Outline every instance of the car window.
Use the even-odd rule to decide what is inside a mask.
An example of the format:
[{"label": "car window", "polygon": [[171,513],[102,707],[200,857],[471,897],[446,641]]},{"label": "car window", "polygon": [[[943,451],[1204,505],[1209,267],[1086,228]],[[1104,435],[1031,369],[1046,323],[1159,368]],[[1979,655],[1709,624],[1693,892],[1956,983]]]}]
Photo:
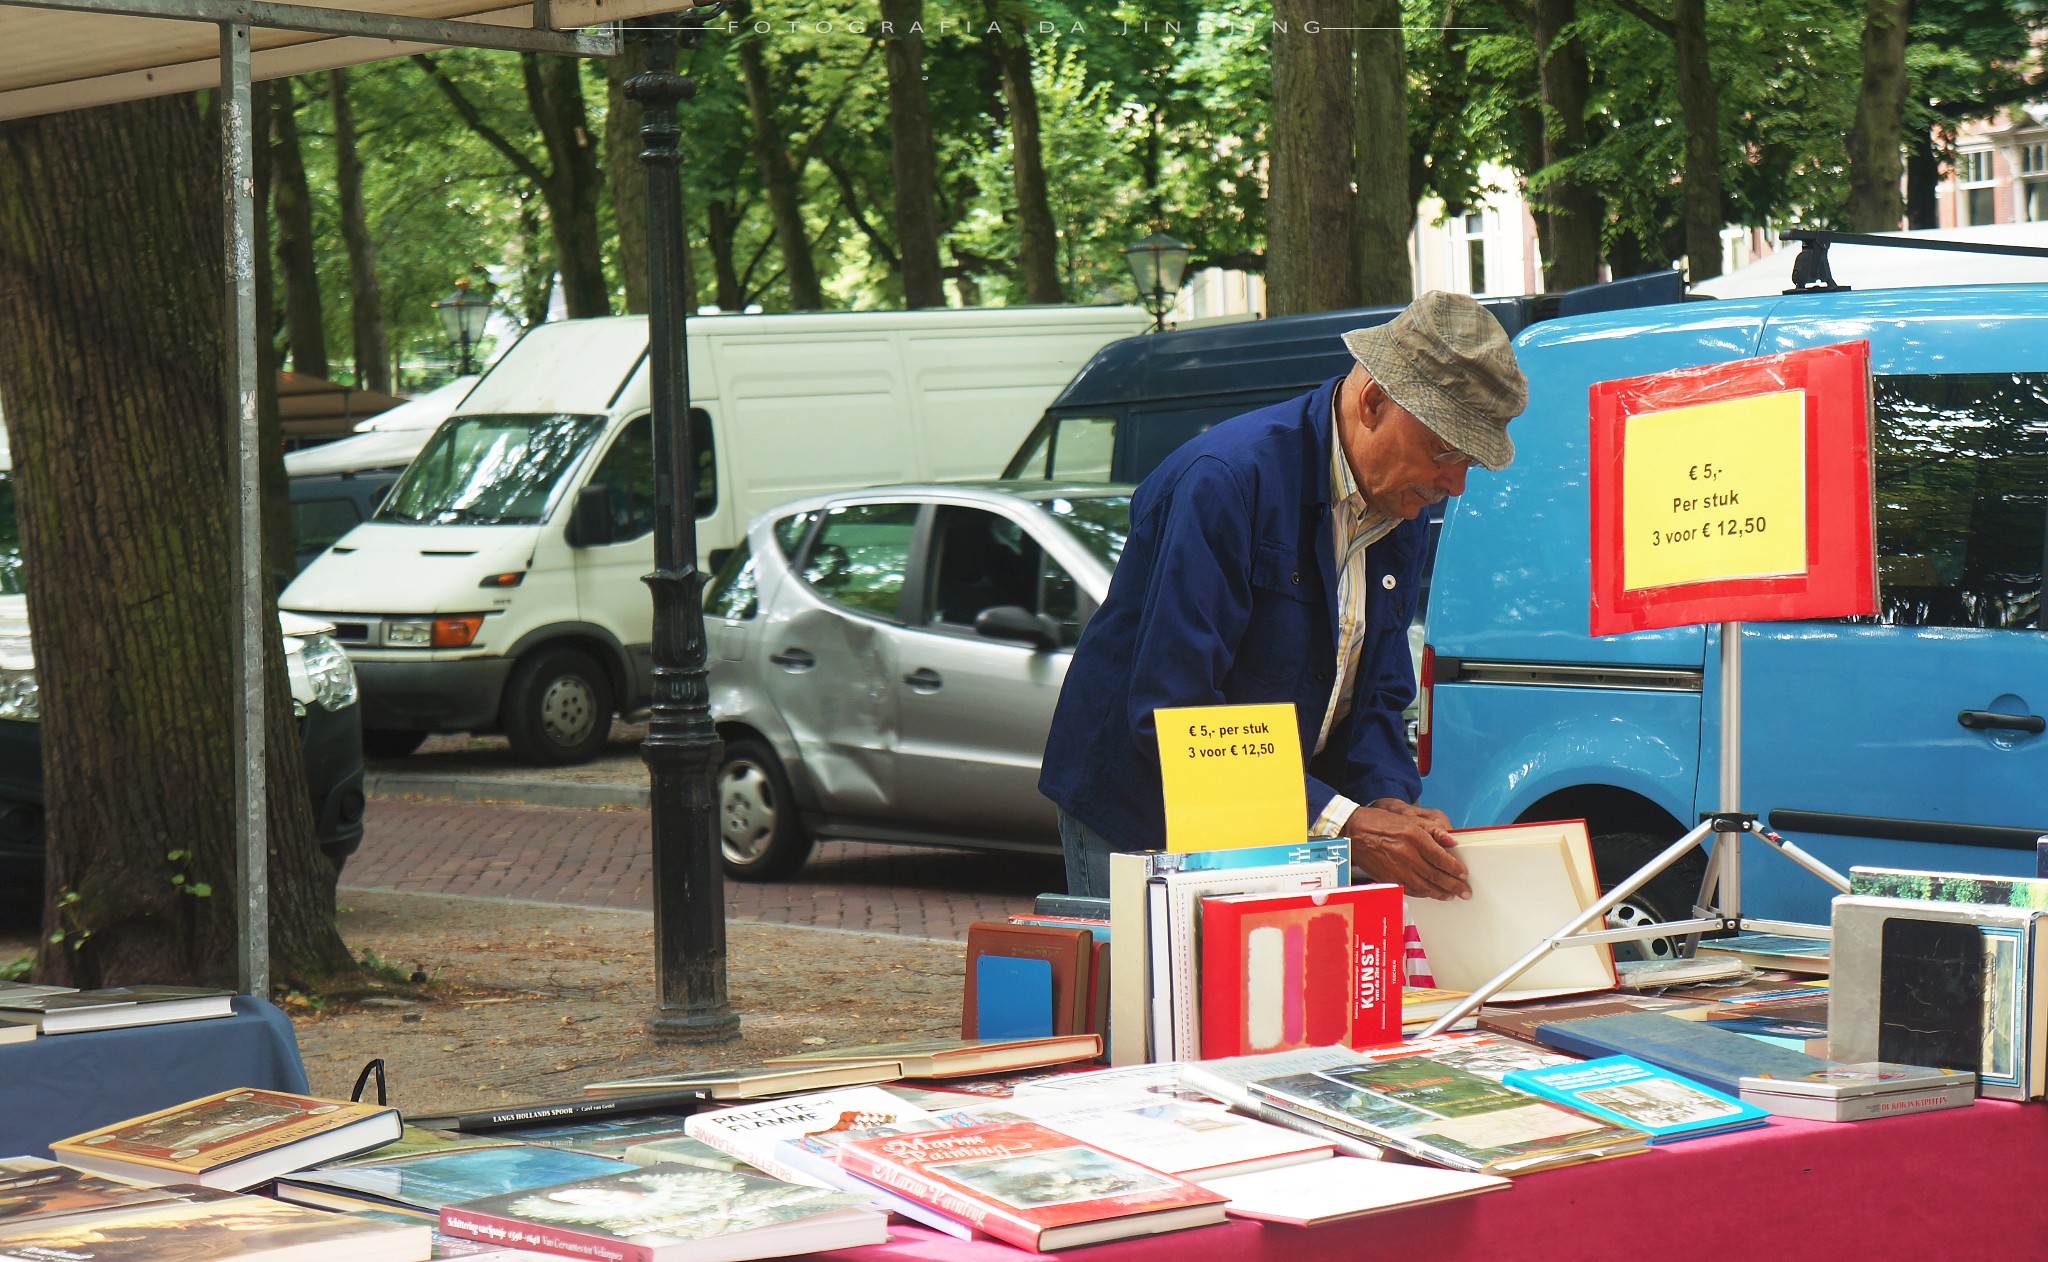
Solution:
[{"label": "car window", "polygon": [[1116,429],[1116,418],[1106,415],[1059,416],[1052,434],[1048,477],[1054,480],[1099,483],[1110,481]]},{"label": "car window", "polygon": [[1041,548],[1020,523],[984,510],[941,505],[935,512],[931,541],[929,622],[970,629],[981,612],[999,606],[1016,606],[1035,612],[1039,603]]},{"label": "car window", "polygon": [[1106,567],[1113,569],[1121,555],[1130,527],[1130,497],[1126,495],[1055,497],[1042,501],[1041,506]]},{"label": "car window", "polygon": [[751,542],[744,539],[727,556],[717,572],[706,585],[703,595],[704,616],[738,620],[752,619],[758,611],[758,589],[755,563],[751,553]]},{"label": "car window", "polygon": [[887,503],[837,506],[829,509],[804,559],[802,577],[821,597],[858,610],[888,618],[896,618],[919,512],[917,504]]},{"label": "car window", "polygon": [[297,551],[302,554],[325,551],[362,520],[357,502],[344,496],[335,498],[296,501],[291,504],[293,535]]},{"label": "car window", "polygon": [[0,595],[23,595],[25,582],[22,572],[22,552],[16,512],[15,495],[11,471],[0,470]]},{"label": "car window", "polygon": [[1874,469],[1881,622],[1892,625],[1997,628],[2041,628],[2044,554],[2048,554],[2048,374],[1940,374],[1881,377],[1875,381]]},{"label": "car window", "polygon": [[402,476],[376,514],[379,520],[439,524],[533,524],[546,520],[559,494],[566,473],[606,426],[602,416],[561,414],[478,415],[457,417],[443,423]]},{"label": "car window", "polygon": [[805,535],[821,514],[814,510],[784,517],[776,522],[774,529],[775,536],[785,559],[793,560]]},{"label": "car window", "polygon": [[654,527],[654,469],[651,417],[641,416],[627,424],[620,432],[589,481],[588,486],[605,490],[613,527],[612,543],[621,543],[650,534]]}]

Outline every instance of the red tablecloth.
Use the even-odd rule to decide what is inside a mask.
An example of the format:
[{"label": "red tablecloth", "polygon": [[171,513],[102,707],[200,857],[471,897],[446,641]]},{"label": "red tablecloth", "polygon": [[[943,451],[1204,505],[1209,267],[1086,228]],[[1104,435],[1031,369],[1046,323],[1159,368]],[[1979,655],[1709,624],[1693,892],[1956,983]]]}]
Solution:
[{"label": "red tablecloth", "polygon": [[[1522,1176],[1506,1191],[1305,1229],[1233,1219],[1226,1224],[1065,1251],[1060,1256],[1096,1262],[1188,1262],[1192,1259],[1357,1262],[1368,1259],[1432,1262],[1473,1259],[1526,1262],[1629,1258],[1652,1262],[1727,1262],[1731,1258],[1859,1259],[2027,1259],[2048,1256],[2048,1106],[1981,1101],[1964,1109],[1838,1125],[1777,1118],[1760,1129],[1657,1147],[1649,1153]],[[1014,1262],[1032,1255],[991,1241],[963,1242],[916,1226],[897,1224],[890,1243],[816,1255],[845,1262]]]}]

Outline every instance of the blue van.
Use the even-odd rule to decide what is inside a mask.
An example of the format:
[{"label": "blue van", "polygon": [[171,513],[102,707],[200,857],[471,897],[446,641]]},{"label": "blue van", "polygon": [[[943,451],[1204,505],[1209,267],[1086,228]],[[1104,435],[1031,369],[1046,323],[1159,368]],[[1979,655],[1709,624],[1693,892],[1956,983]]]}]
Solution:
[{"label": "blue van", "polygon": [[[1418,760],[1425,772],[1423,800],[1464,826],[1583,816],[1590,823],[1603,887],[1624,878],[1719,804],[1719,628],[1690,627],[1595,639],[1588,637],[1588,388],[1593,382],[1859,339],[1871,342],[1880,615],[1859,620],[1745,623],[1742,630],[1742,807],[1838,870],[1857,864],[2030,876],[2036,839],[2048,832],[2048,611],[2043,602],[2044,555],[2048,555],[2048,285],[1810,293],[1619,312],[1534,324],[1516,342],[1531,387],[1528,410],[1512,424],[1519,455],[1503,474],[1477,475],[1446,513],[1433,574]],[[1756,916],[1826,923],[1831,889],[1754,840],[1743,852],[1743,911]],[[1697,892],[1703,861],[1697,854],[1647,887],[1619,920],[1683,916]]]}]

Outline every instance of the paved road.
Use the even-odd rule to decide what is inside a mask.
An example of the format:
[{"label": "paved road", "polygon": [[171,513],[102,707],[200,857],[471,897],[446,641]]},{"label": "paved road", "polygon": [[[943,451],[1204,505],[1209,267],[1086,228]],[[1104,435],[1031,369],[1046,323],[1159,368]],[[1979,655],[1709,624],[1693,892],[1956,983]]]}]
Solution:
[{"label": "paved road", "polygon": [[[342,886],[523,899],[608,908],[652,908],[649,815],[642,810],[381,799],[369,802],[364,843],[343,874]],[[726,883],[727,907],[730,918],[962,940],[970,923],[1029,909],[1033,894],[1065,887],[1057,856],[1007,855],[825,841],[793,881],[776,884]]]}]

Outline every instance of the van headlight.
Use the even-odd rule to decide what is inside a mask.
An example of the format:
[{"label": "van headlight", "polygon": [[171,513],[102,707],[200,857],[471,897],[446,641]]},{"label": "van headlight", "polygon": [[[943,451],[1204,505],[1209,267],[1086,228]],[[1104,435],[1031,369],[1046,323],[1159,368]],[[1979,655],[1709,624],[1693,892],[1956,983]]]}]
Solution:
[{"label": "van headlight", "polygon": [[0,667],[0,719],[21,722],[39,722],[39,690],[35,672],[32,668],[22,669]]},{"label": "van headlight", "polygon": [[345,651],[328,633],[316,633],[301,638],[301,653],[308,681],[312,690],[312,700],[331,712],[341,710],[355,704],[358,699],[358,684],[352,664]]}]

